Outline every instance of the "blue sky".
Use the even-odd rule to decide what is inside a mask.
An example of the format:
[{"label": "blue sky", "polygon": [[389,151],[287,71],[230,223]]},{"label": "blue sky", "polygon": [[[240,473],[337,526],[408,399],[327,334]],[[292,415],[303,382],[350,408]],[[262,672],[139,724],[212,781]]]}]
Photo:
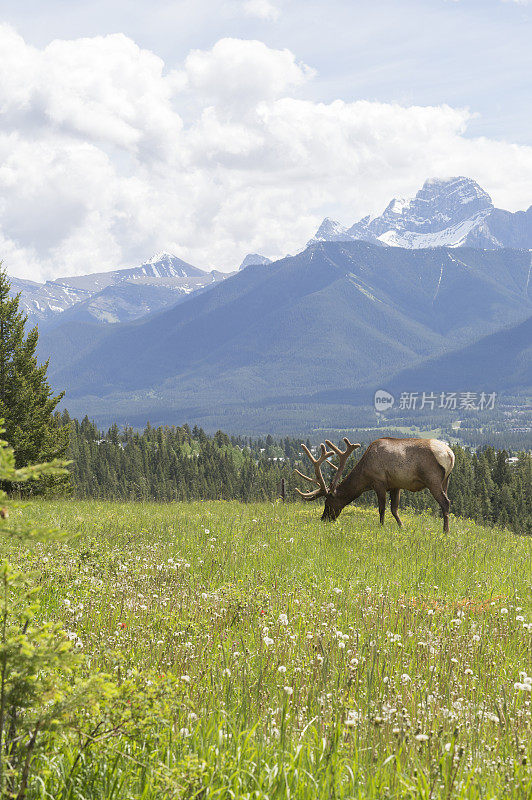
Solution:
[{"label": "blue sky", "polygon": [[275,48],[289,47],[299,58],[316,69],[318,75],[305,94],[321,101],[366,99],[407,104],[467,106],[480,115],[470,124],[469,132],[526,144],[532,144],[532,99],[531,92],[532,56],[532,3],[497,0],[381,0],[375,2],[340,0],[284,0],[271,4],[279,14],[270,20],[244,13],[239,2],[116,0],[78,2],[67,0],[3,0],[1,15],[31,42],[42,47],[55,38],[72,38],[122,32],[163,58],[168,67],[176,67],[192,48],[207,49],[221,37],[256,38]]},{"label": "blue sky", "polygon": [[38,279],[141,262],[155,250],[170,249],[199,266],[234,267],[249,249],[276,257],[301,246],[325,213],[350,224],[365,213],[380,211],[392,195],[413,193],[426,177],[466,173],[483,184],[498,205],[515,210],[532,204],[531,2],[508,0],[377,0],[371,3],[315,0],[93,0],[89,3],[69,0],[4,0],[0,14],[4,49],[8,54],[0,80],[4,136],[0,142],[2,205],[0,209],[0,243],[13,273]]}]

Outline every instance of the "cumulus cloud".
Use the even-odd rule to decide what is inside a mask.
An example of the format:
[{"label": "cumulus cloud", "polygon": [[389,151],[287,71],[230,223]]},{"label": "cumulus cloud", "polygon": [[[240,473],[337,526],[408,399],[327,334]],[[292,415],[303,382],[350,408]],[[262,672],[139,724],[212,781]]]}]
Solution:
[{"label": "cumulus cloud", "polygon": [[278,8],[268,0],[247,0],[243,5],[244,11],[246,15],[269,21],[274,21],[279,18],[280,12]]},{"label": "cumulus cloud", "polygon": [[167,249],[200,266],[233,269],[246,252],[263,252],[273,258],[301,249],[326,214],[350,224],[367,212],[379,212],[393,195],[413,193],[428,176],[467,174],[481,182],[500,206],[515,209],[529,206],[532,180],[532,148],[466,136],[471,112],[446,106],[421,107],[363,101],[318,103],[305,98],[305,87],[314,72],[289,51],[269,48],[263,42],[222,39],[209,50],[190,52],[179,70],[168,71],[160,58],[121,35],[52,42],[44,50],[29,46],[11,28],[0,26],[0,111],[3,123],[0,135],[0,253],[10,273],[36,280],[141,263],[157,250]]},{"label": "cumulus cloud", "polygon": [[199,98],[225,109],[229,103],[233,110],[256,104],[260,101],[271,101],[293,90],[314,75],[314,71],[305,64],[297,63],[293,54],[288,50],[273,50],[260,41],[226,38],[217,42],[210,51],[194,50],[186,58],[183,76],[183,84]]}]

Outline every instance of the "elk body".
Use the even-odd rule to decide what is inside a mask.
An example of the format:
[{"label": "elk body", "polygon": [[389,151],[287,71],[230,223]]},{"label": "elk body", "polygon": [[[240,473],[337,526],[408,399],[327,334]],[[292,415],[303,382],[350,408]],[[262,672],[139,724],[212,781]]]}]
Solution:
[{"label": "elk body", "polygon": [[[401,489],[415,492],[428,488],[442,509],[444,523],[443,530],[448,533],[450,503],[447,493],[449,477],[454,465],[454,454],[448,445],[438,439],[410,439],[382,438],[372,442],[351,472],[340,482],[341,475],[350,454],[361,445],[351,443],[344,437],[346,448],[344,452],[328,440],[321,444],[321,455],[315,459],[306,446],[301,446],[314,465],[315,478],[311,478],[296,470],[298,474],[306,480],[317,485],[318,489],[308,492],[297,490],[304,499],[310,501],[325,496],[325,504],[322,520],[335,520],[344,507],[369,490],[374,490],[377,495],[381,525],[384,521],[386,494],[390,493],[391,511],[398,524],[402,525],[398,512]],[[328,488],[321,471],[323,462],[334,468],[335,473]],[[327,459],[334,455],[339,457],[338,466]]]}]

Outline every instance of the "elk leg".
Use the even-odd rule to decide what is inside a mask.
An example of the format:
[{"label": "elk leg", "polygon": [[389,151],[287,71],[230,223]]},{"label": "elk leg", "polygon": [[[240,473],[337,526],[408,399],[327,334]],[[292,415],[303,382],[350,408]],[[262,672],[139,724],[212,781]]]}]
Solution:
[{"label": "elk leg", "polygon": [[384,487],[375,487],[375,491],[377,495],[380,520],[380,524],[383,525],[385,516],[386,496],[386,491]]},{"label": "elk leg", "polygon": [[402,522],[398,514],[399,503],[400,499],[400,489],[391,489],[390,492],[390,502],[391,512],[400,527],[402,527]]},{"label": "elk leg", "polygon": [[443,533],[449,533],[449,518],[450,502],[443,485],[430,487],[428,487],[431,493],[442,509],[444,523],[443,524]]}]

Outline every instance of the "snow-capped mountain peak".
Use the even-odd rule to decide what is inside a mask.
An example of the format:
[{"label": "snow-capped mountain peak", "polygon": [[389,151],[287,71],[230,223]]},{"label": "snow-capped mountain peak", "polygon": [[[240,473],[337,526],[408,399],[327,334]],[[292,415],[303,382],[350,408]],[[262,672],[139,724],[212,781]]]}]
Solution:
[{"label": "snow-capped mountain peak", "polygon": [[160,278],[178,277],[182,278],[204,274],[204,271],[187,263],[173,254],[163,251],[156,254],[146,261],[139,267],[132,270],[124,270],[124,277],[128,280],[135,279],[135,276],[142,277],[146,276]]},{"label": "snow-capped mountain peak", "polygon": [[360,239],[390,246],[417,248],[444,246],[471,246],[479,248],[516,247],[532,247],[532,209],[514,214],[496,209],[488,193],[475,180],[462,176],[447,178],[430,178],[412,199],[393,199],[380,216],[366,216],[347,230],[328,219],[324,220],[312,241],[342,241]]},{"label": "snow-capped mountain peak", "polygon": [[446,179],[440,179],[434,178],[427,180],[410,203],[403,210],[401,214],[406,229],[412,226],[422,227],[427,232],[444,229],[449,224],[454,225],[476,215],[480,212],[488,213],[494,208],[490,197],[474,180],[463,177],[455,177]]},{"label": "snow-capped mountain peak", "polygon": [[308,244],[310,244],[316,241],[341,241],[351,237],[347,235],[347,228],[340,223],[328,217],[326,217],[321,224],[315,236]]},{"label": "snow-capped mountain peak", "polygon": [[61,278],[41,284],[12,278],[12,292],[21,292],[21,309],[28,314],[31,322],[44,323],[76,307],[84,318],[108,322],[115,322],[133,319],[176,302],[185,296],[225,278],[225,273],[213,271],[209,273],[191,265],[171,253],[159,252],[139,266],[111,271]]}]

